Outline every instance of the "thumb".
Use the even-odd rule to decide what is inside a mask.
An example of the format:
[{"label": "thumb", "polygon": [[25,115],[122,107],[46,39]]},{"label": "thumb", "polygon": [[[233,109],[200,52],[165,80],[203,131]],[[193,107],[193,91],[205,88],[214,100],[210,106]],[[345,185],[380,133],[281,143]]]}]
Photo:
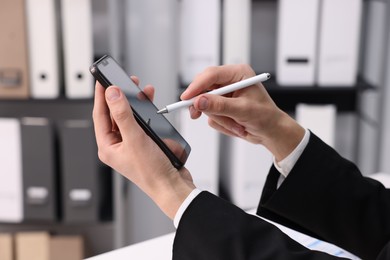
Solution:
[{"label": "thumb", "polygon": [[114,86],[110,86],[105,92],[106,101],[113,119],[117,125],[120,132],[122,136],[122,138],[126,138],[126,135],[131,132],[130,129],[137,125],[130,107],[129,103],[127,99],[123,93],[118,87]]}]

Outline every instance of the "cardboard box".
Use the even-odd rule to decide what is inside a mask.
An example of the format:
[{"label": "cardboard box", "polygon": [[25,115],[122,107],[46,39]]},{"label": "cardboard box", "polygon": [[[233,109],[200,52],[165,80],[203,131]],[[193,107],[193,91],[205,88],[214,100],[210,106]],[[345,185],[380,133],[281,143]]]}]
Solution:
[{"label": "cardboard box", "polygon": [[3,260],[12,260],[14,259],[13,252],[13,238],[11,234],[7,234],[3,233],[5,234],[0,234],[0,259]]},{"label": "cardboard box", "polygon": [[81,236],[51,236],[46,232],[24,232],[15,234],[16,250],[16,260],[82,260],[84,256],[83,244],[83,240]]},{"label": "cardboard box", "polygon": [[16,254],[17,260],[50,260],[50,252],[49,248],[50,242],[50,235],[45,232],[25,232],[21,233],[17,233],[15,236],[16,248]]},{"label": "cardboard box", "polygon": [[51,260],[82,260],[84,257],[83,239],[79,236],[53,236],[50,241],[50,256]]}]

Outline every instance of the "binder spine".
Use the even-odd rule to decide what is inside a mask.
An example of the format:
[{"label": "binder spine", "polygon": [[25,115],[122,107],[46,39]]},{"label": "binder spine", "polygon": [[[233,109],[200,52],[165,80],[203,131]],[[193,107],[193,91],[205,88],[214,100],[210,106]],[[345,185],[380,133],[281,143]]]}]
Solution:
[{"label": "binder spine", "polygon": [[61,123],[60,136],[62,175],[62,188],[63,216],[64,222],[72,223],[89,222],[97,222],[103,220],[109,220],[112,218],[111,183],[111,175],[107,173],[106,168],[102,166],[97,156],[97,149],[91,120],[67,120]]},{"label": "binder spine", "polygon": [[251,0],[225,0],[223,6],[223,54],[223,64],[236,64],[243,63],[250,64],[250,60],[251,18]]},{"label": "binder spine", "polygon": [[21,123],[22,154],[23,170],[24,204],[25,221],[55,221],[57,218],[57,192],[56,159],[54,137],[53,129],[51,124],[47,118],[22,118]]},{"label": "binder spine", "polygon": [[0,98],[25,99],[29,97],[29,92],[28,59],[27,38],[25,14],[25,5],[24,0],[4,0],[1,2],[0,15],[0,31],[2,34],[0,44]]},{"label": "binder spine", "polygon": [[30,75],[30,80],[31,96],[34,98],[55,98],[59,96],[60,85],[59,76],[59,56],[57,30],[57,24],[55,0],[26,0],[27,10],[29,53]]},{"label": "binder spine", "polygon": [[0,171],[0,222],[18,223],[23,221],[24,217],[23,204],[22,162],[21,155],[21,128],[19,120],[14,118],[0,118],[0,164],[2,168]]},{"label": "binder spine", "polygon": [[311,86],[315,84],[315,75],[317,63],[317,36],[319,25],[320,0],[302,0],[298,2],[294,0],[280,0],[278,7],[277,58],[277,66],[276,70],[277,80],[280,85],[288,85]]},{"label": "binder spine", "polygon": [[93,60],[92,26],[92,13],[91,0],[76,0],[78,1],[61,0],[62,16],[63,39],[64,59],[65,81],[65,93],[66,97],[74,99],[87,98],[91,98],[93,95],[93,82],[92,78],[89,74],[88,68],[92,64]]},{"label": "binder spine", "polygon": [[221,43],[221,0],[181,0],[180,25],[180,49],[181,55],[180,74],[182,83],[189,84],[197,74],[203,71],[206,67],[219,65],[221,62],[221,53],[220,49]]},{"label": "binder spine", "polygon": [[[186,167],[193,174],[193,178],[196,185],[198,187],[218,195],[219,191],[219,142],[219,133],[210,128],[207,123],[207,117],[204,116],[196,120],[189,119],[188,112],[184,110],[179,112],[180,114],[180,131],[183,136],[192,146],[192,152],[186,163]],[[204,147],[206,143],[208,147]]]},{"label": "binder spine", "polygon": [[126,57],[126,67],[132,75],[137,75],[144,84],[151,84],[158,88],[154,101],[157,106],[162,106],[177,101],[179,83],[178,79],[179,59],[178,52],[179,26],[178,22],[179,2],[176,0],[161,0],[157,1],[151,0],[126,0],[126,29],[127,35],[126,42],[129,47]]},{"label": "binder spine", "polygon": [[337,109],[334,104],[317,105],[303,104],[302,103],[297,105],[296,112],[296,119],[299,124],[308,129],[309,129],[322,139],[324,142],[333,147],[335,146],[335,133],[336,125]]},{"label": "binder spine", "polygon": [[226,136],[222,136],[221,143],[221,158],[220,162],[221,176],[221,182],[223,191],[226,195],[234,204],[243,209],[251,209],[257,206],[267,175],[272,164],[272,154],[264,147],[260,145],[255,145],[240,139]]},{"label": "binder spine", "polygon": [[363,3],[362,0],[345,0],[341,1],[335,0],[322,0],[320,28],[318,70],[318,84],[321,86],[354,86],[357,79],[359,49],[362,8]]}]

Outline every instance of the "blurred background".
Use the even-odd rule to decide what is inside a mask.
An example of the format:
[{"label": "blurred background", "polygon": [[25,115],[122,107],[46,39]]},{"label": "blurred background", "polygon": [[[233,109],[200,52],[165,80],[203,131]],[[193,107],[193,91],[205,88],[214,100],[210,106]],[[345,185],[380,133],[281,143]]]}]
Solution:
[{"label": "blurred background", "polygon": [[[243,63],[251,64],[256,73],[269,72],[273,78],[264,84],[276,104],[324,140],[343,156],[357,164],[365,176],[380,172],[390,174],[390,58],[390,2],[382,0],[109,0],[0,0],[0,256],[11,240],[16,242],[16,259],[23,259],[23,252],[45,246],[57,250],[77,252],[65,259],[79,259],[99,254],[174,231],[173,223],[136,187],[98,161],[91,116],[93,104],[94,81],[88,67],[105,54],[110,54],[132,75],[140,77],[140,87],[153,83],[156,89],[155,105],[159,108],[176,101],[195,76],[209,66]],[[273,156],[263,147],[223,136],[207,126],[207,117],[192,121],[184,109],[166,116],[191,145],[192,151],[186,166],[191,172],[198,187],[211,191],[245,209],[256,208]]]}]

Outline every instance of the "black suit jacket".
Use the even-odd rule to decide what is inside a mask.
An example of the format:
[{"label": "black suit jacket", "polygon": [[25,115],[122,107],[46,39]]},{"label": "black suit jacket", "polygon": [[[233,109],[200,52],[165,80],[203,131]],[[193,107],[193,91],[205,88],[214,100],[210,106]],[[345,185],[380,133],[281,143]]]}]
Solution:
[{"label": "black suit jacket", "polygon": [[[308,145],[289,175],[277,190],[276,187],[279,174],[276,169],[272,166],[265,185],[257,213],[280,223],[337,245],[364,259],[390,259],[390,191],[386,189],[378,182],[363,177],[355,165],[344,159],[312,133]],[[304,247],[287,236],[274,226],[259,218],[248,214],[237,207],[207,192],[201,192],[189,206],[183,215],[176,233],[173,249],[173,259],[177,260],[198,259],[226,260],[257,259],[313,259],[317,260],[328,259],[341,259],[322,252],[308,250]]]}]

